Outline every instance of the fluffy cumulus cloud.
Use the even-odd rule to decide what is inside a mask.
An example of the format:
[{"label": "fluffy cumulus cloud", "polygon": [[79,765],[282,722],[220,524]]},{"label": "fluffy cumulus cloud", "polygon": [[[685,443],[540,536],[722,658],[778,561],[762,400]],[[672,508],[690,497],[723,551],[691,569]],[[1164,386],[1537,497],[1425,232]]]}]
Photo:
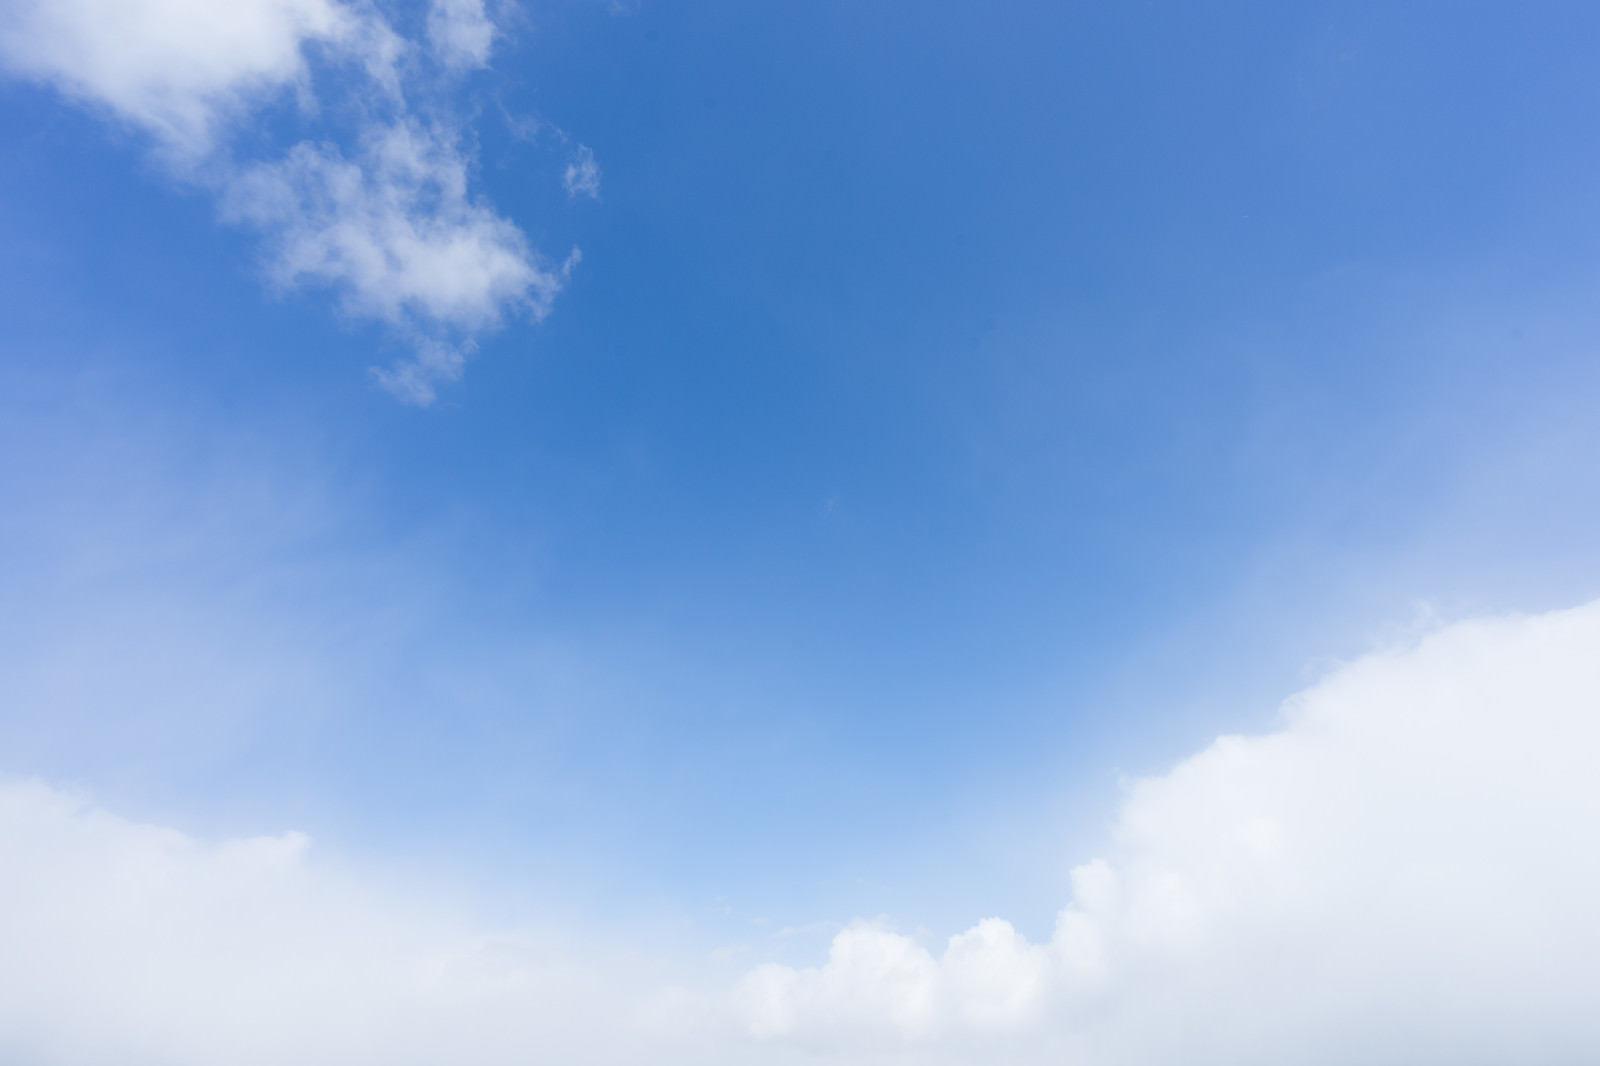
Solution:
[{"label": "fluffy cumulus cloud", "polygon": [[[85,105],[148,134],[173,173],[218,192],[227,218],[257,227],[269,247],[268,273],[280,285],[315,283],[335,290],[347,312],[384,322],[412,346],[416,356],[376,376],[401,398],[422,404],[433,400],[437,383],[456,378],[477,334],[518,310],[541,318],[566,277],[533,252],[519,228],[469,191],[472,163],[446,107],[432,106],[426,124],[412,114],[407,98],[437,86],[437,79],[410,77],[429,68],[453,75],[488,63],[496,30],[480,0],[433,0],[426,19],[426,42],[406,41],[370,4],[341,0],[19,0],[0,7],[0,61],[12,74],[47,84]],[[275,158],[240,160],[230,148],[229,133],[268,103],[296,99],[306,117],[319,110],[311,58],[362,72],[352,83],[366,124],[350,137],[297,143]]]},{"label": "fluffy cumulus cloud", "polygon": [[1234,1064],[1591,1062],[1600,1057],[1600,1023],[1591,1001],[1600,981],[1600,772],[1600,604],[1558,614],[1461,622],[1408,647],[1359,659],[1287,703],[1280,728],[1258,737],[1224,737],[1162,776],[1131,782],[1102,857],[1080,865],[1051,939],[1032,944],[1001,918],[986,919],[935,951],[878,923],[849,925],[815,967],[759,966],[730,987],[682,994],[602,953],[487,934],[424,909],[395,906],[388,891],[317,868],[296,835],[212,845],[122,820],[38,783],[0,785],[0,1051],[16,1063],[505,1062],[531,1057],[573,1062]]},{"label": "fluffy cumulus cloud", "polygon": [[1591,1007],[1600,969],[1600,748],[1600,605],[1564,613],[1458,624],[1409,649],[1363,658],[1285,705],[1283,728],[1262,737],[1224,737],[1164,776],[1131,784],[1105,856],[1073,871],[1074,896],[1047,944],[1026,944],[1005,922],[992,919],[952,939],[940,956],[883,928],[860,924],[839,934],[825,963],[813,969],[761,968],[744,982],[749,1030],[757,1036],[842,1053],[869,1046],[983,1061],[986,1040],[1007,1048],[1007,1058],[1093,1063],[1578,1063],[1600,1057],[1600,1022]]}]

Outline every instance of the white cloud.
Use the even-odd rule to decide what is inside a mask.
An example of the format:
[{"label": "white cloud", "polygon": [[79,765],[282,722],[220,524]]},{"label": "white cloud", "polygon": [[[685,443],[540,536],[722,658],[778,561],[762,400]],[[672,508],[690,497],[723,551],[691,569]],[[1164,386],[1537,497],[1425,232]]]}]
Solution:
[{"label": "white cloud", "polygon": [[342,874],[318,863],[295,833],[209,845],[165,829],[130,823],[39,783],[0,782],[0,1046],[17,1063],[334,1063],[671,1062],[765,1064],[803,1062],[1191,1064],[1594,1062],[1600,1051],[1592,989],[1600,986],[1600,772],[1600,605],[1550,615],[1457,623],[1408,648],[1361,658],[1287,703],[1282,727],[1261,737],[1225,737],[1164,775],[1131,783],[1104,857],[1076,868],[1073,895],[1048,943],[1031,944],[1002,919],[987,919],[934,952],[876,922],[847,926],[818,967],[758,966],[733,987],[686,994],[594,935],[562,944],[528,934],[492,934],[435,904],[406,903],[386,880]]},{"label": "white cloud", "polygon": [[485,11],[483,0],[431,0],[427,26],[429,38],[442,64],[455,69],[482,67],[488,64],[496,29]]},{"label": "white cloud", "polygon": [[531,1049],[605,1062],[615,1056],[617,1020],[629,1021],[634,989],[624,963],[588,944],[587,957],[548,938],[522,934],[485,935],[440,909],[411,906],[311,862],[307,838],[293,833],[207,845],[169,829],[131,823],[37,782],[0,781],[0,946],[0,1054],[8,1063],[229,1064],[248,1066],[523,1062]]},{"label": "white cloud", "polygon": [[843,1052],[869,1045],[913,1049],[921,1058],[987,1059],[978,1038],[1006,1036],[1008,1062],[1036,1056],[1089,1063],[1581,1062],[1600,1057],[1600,1025],[1591,1000],[1600,978],[1600,733],[1600,606],[1565,613],[1458,624],[1407,650],[1365,657],[1288,703],[1283,728],[1264,737],[1225,737],[1165,775],[1131,785],[1106,857],[1074,871],[1074,895],[1048,944],[1026,945],[1003,921],[991,920],[952,940],[941,957],[881,927],[857,925],[838,935],[826,963],[816,968],[762,967],[744,982],[747,1026],[758,1037]]},{"label": "white cloud", "polygon": [[877,923],[855,922],[835,936],[824,966],[805,969],[774,965],[758,967],[743,982],[739,995],[751,1035],[765,1039],[788,1037],[813,1050],[885,1050],[902,1040],[930,1043],[961,1029],[974,1034],[1002,1034],[1035,1018],[1049,961],[1046,949],[1026,942],[1007,921],[992,917],[951,939],[941,960],[914,941]]},{"label": "white cloud", "polygon": [[376,15],[337,0],[174,0],[17,0],[0,11],[0,59],[14,73],[52,85],[80,102],[106,109],[152,133],[171,154],[190,160],[213,149],[225,123],[261,99],[290,87],[308,88],[304,47],[315,42],[359,58],[380,81],[390,83],[401,42]]},{"label": "white cloud", "polygon": [[595,199],[599,198],[601,172],[591,149],[579,143],[564,173],[563,182],[569,196],[586,195]]},{"label": "white cloud", "polygon": [[512,223],[469,197],[467,167],[449,133],[408,120],[368,130],[353,161],[332,145],[298,144],[282,162],[254,166],[240,173],[229,185],[224,207],[229,216],[258,225],[270,235],[272,277],[285,286],[310,279],[339,288],[349,311],[398,322],[417,317],[468,330],[491,325],[506,304],[527,300],[536,314],[543,315],[560,283],[555,274],[533,266],[524,236]]},{"label": "white cloud", "polygon": [[459,380],[476,333],[497,326],[505,313],[519,310],[535,320],[543,319],[580,257],[575,250],[559,268],[544,263],[514,224],[469,194],[469,164],[457,146],[455,131],[405,118],[393,124],[369,126],[351,159],[333,145],[298,144],[282,161],[245,168],[231,177],[223,198],[225,217],[257,226],[267,236],[269,276],[283,288],[310,281],[336,290],[347,313],[376,318],[402,330],[417,352],[414,357],[378,374],[378,380],[402,399],[424,406],[433,401],[437,384]]},{"label": "white cloud", "polygon": [[372,372],[378,383],[398,399],[419,406],[427,406],[437,398],[437,389],[440,384],[458,381],[464,373],[466,360],[474,349],[471,340],[457,346],[424,338],[416,343],[415,355],[388,368],[372,367]]},{"label": "white cloud", "polygon": [[[146,130],[177,174],[219,192],[225,218],[259,227],[267,240],[269,276],[281,287],[313,282],[336,290],[347,312],[385,322],[416,348],[417,355],[377,377],[396,394],[415,403],[431,403],[437,384],[458,378],[476,333],[496,327],[511,311],[543,318],[567,273],[545,266],[516,225],[470,191],[471,163],[445,106],[428,109],[435,117],[424,124],[407,108],[406,95],[423,89],[405,81],[403,57],[411,49],[369,4],[337,0],[21,0],[0,13],[0,61],[14,74],[52,85],[68,96]],[[237,162],[226,143],[228,131],[273,97],[293,90],[310,114],[317,106],[307,52],[313,46],[366,70],[359,111],[370,116],[349,144],[305,141],[268,161]],[[487,63],[495,32],[480,0],[434,0],[426,26],[433,53],[445,68],[457,71]]]}]

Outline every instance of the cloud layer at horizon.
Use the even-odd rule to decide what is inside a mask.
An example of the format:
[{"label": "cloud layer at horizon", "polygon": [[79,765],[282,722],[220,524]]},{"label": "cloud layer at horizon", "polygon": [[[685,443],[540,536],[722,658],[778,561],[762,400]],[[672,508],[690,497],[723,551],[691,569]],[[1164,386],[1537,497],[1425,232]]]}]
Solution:
[{"label": "cloud layer at horizon", "polygon": [[[442,77],[447,83],[489,62],[495,31],[481,0],[432,0],[427,15],[425,44],[402,38],[373,6],[344,0],[250,0],[222,5],[196,0],[70,0],[64,3],[24,0],[0,14],[0,65],[19,77],[48,85],[92,111],[138,129],[152,140],[157,155],[177,179],[209,189],[220,198],[223,219],[253,227],[265,238],[267,278],[278,288],[313,282],[338,294],[344,312],[382,322],[415,349],[415,357],[375,373],[377,380],[405,402],[431,404],[439,385],[459,378],[476,336],[517,312],[541,320],[578,259],[575,251],[558,268],[530,247],[520,228],[470,192],[472,164],[460,122],[438,105],[419,118],[410,99]],[[241,160],[233,153],[231,133],[259,123],[262,110],[291,97],[307,118],[325,107],[313,68],[319,64],[360,72],[343,94],[353,94],[363,118],[351,144],[342,148],[334,135],[291,145],[279,158]]]},{"label": "cloud layer at horizon", "polygon": [[1472,619],[1345,665],[1285,704],[1281,728],[1257,737],[1224,737],[1163,775],[1130,783],[1103,856],[1080,866],[1050,942],[1030,944],[1000,917],[983,920],[936,952],[878,922],[850,924],[817,967],[758,966],[732,984],[683,984],[686,966],[662,972],[607,931],[488,931],[372,878],[329,869],[298,834],[206,845],[170,830],[128,822],[52,786],[15,780],[0,785],[0,865],[17,873],[0,883],[0,1044],[39,1062],[422,1062],[437,1054],[483,1064],[560,1053],[571,1061],[888,1062],[1264,1063],[1590,1061],[1600,1049],[1589,993],[1600,978],[1600,925],[1591,903],[1600,863],[1592,844],[1600,797],[1591,757],[1600,736],[1600,604],[1543,616]]}]

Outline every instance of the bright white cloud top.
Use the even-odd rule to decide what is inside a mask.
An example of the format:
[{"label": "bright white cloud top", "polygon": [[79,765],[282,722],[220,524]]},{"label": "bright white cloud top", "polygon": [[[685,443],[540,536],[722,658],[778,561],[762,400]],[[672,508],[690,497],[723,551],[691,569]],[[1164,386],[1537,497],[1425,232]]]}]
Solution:
[{"label": "bright white cloud top", "polygon": [[1600,920],[1591,904],[1600,876],[1600,782],[1600,605],[1558,614],[1459,623],[1407,650],[1368,655],[1286,703],[1282,729],[1260,737],[1225,737],[1161,777],[1132,783],[1113,831],[1111,854],[1074,870],[1074,896],[1048,945],[1028,945],[996,919],[954,938],[940,958],[885,930],[859,925],[838,937],[826,964],[814,970],[760,969],[746,983],[755,1031],[826,1048],[861,1042],[973,1045],[981,1033],[1025,1035],[1058,1048],[1056,1060],[1102,1063],[1256,1063],[1585,1061],[1600,1051],[1600,1026],[1589,1007],[1600,980]]},{"label": "bright white cloud top", "polygon": [[[345,311],[386,322],[414,346],[417,356],[376,376],[407,402],[430,403],[440,382],[457,379],[475,335],[517,309],[537,319],[545,315],[576,257],[557,270],[531,249],[518,226],[469,192],[472,160],[462,149],[462,131],[436,107],[426,124],[411,114],[407,96],[422,89],[416,75],[430,63],[451,75],[488,64],[495,32],[480,0],[437,0],[427,13],[425,45],[403,39],[370,5],[328,0],[257,0],[220,4],[199,0],[72,0],[63,4],[26,0],[0,11],[0,60],[13,74],[53,86],[69,98],[149,134],[173,172],[218,192],[227,218],[258,227],[269,245],[268,275],[281,286],[313,281],[340,294]],[[230,152],[229,133],[257,119],[260,109],[292,94],[308,114],[320,106],[308,54],[363,72],[355,89],[367,118],[348,154],[333,143],[302,141],[277,160],[244,164]]]},{"label": "bright white cloud top", "polygon": [[1600,986],[1600,840],[1600,604],[1550,615],[1466,621],[1343,667],[1285,705],[1281,728],[1260,737],[1225,737],[1164,775],[1130,784],[1105,857],[1080,866],[1051,941],[1030,945],[1001,919],[984,920],[937,952],[877,924],[855,923],[836,937],[826,961],[811,969],[759,966],[732,987],[686,994],[605,952],[474,930],[377,885],[324,870],[298,835],[206,845],[169,830],[133,824],[42,784],[12,781],[0,788],[0,1047],[28,1062],[305,1063],[509,1062],[558,1053],[569,1061],[1073,1062],[1089,1064],[1590,1062],[1600,1053],[1593,989]]},{"label": "bright white cloud top", "polygon": [[374,13],[332,0],[244,0],[223,5],[197,0],[65,0],[22,0],[0,16],[0,53],[12,71],[53,85],[69,96],[146,130],[179,159],[194,160],[216,149],[228,123],[245,117],[253,106],[288,88],[311,91],[305,48],[315,45],[363,63],[379,81],[393,84],[393,65],[404,45]]}]

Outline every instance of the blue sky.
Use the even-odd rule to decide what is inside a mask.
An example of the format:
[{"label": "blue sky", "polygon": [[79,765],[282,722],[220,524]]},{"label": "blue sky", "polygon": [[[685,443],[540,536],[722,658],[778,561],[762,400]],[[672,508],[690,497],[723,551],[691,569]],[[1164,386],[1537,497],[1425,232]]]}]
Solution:
[{"label": "blue sky", "polygon": [[[817,953],[841,921],[881,915],[940,940],[995,912],[1046,939],[1075,865],[1100,844],[1127,775],[1157,774],[1220,734],[1272,728],[1279,702],[1349,659],[1463,617],[1575,607],[1600,594],[1595,400],[1600,394],[1597,12],[1583,4],[924,4],[436,3],[493,47],[455,60],[419,5],[260,0],[260,10],[351,11],[411,43],[392,97],[369,44],[300,30],[272,76],[205,95],[213,126],[183,126],[67,48],[99,0],[73,0],[55,24],[17,0],[2,21],[0,207],[0,773],[84,790],[121,816],[215,839],[299,829],[351,862],[447,880],[488,914],[575,913],[579,924],[664,930],[697,954],[737,941],[751,962]],[[468,191],[409,204],[428,225],[445,216],[515,262],[503,280],[469,292],[459,262],[366,282],[355,265],[289,266],[314,204],[283,191],[335,157],[384,182],[373,131],[409,130]],[[152,19],[190,17],[183,5],[143,0]],[[593,187],[562,180],[593,153]],[[769,930],[814,925],[820,939],[773,938]],[[382,384],[411,365],[424,392]]]}]

